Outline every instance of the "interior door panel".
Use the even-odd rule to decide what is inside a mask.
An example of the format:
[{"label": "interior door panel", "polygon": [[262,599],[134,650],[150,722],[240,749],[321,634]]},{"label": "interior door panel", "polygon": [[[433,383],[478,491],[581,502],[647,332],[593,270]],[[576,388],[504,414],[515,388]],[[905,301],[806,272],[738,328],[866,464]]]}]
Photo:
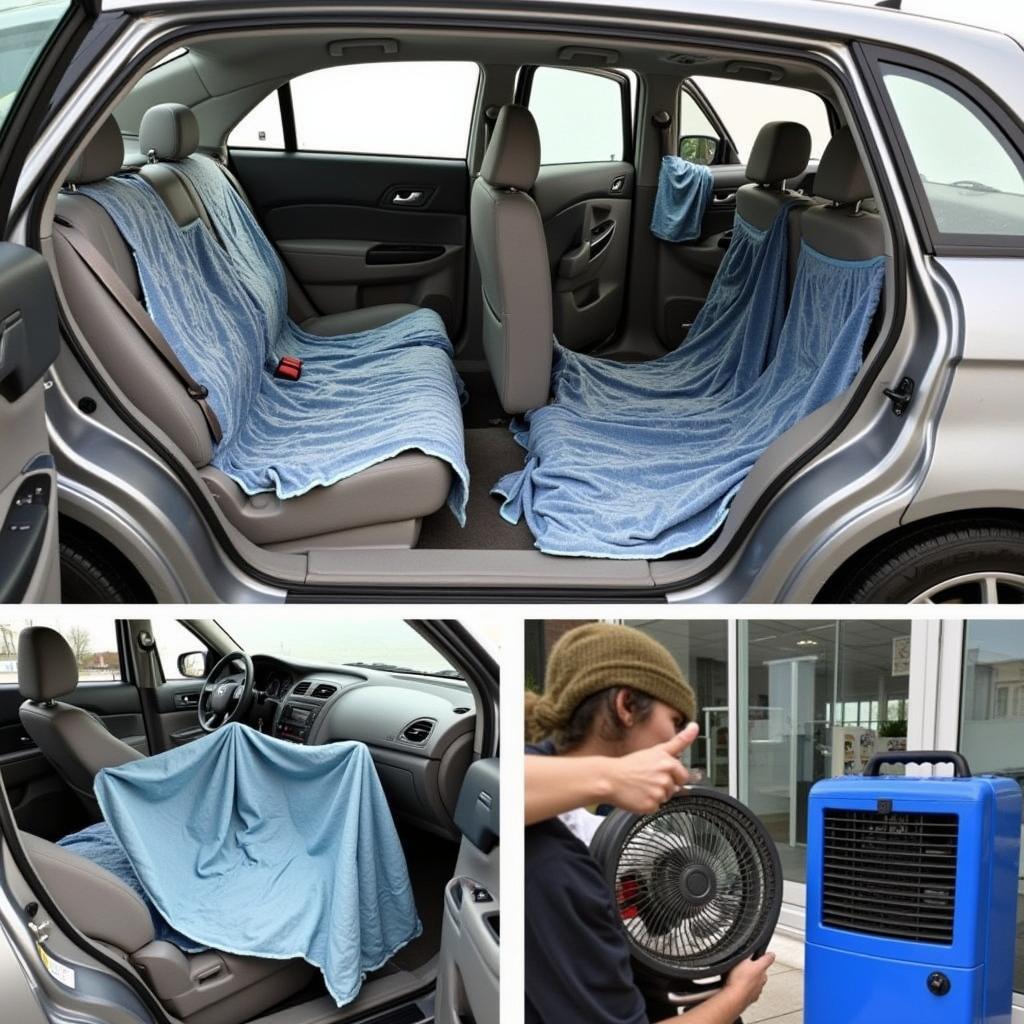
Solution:
[{"label": "interior door panel", "polygon": [[435,1014],[437,1024],[499,1024],[500,895],[499,890],[499,760],[494,758],[474,762],[465,775],[454,818],[463,835],[454,876],[445,888],[441,948]]},{"label": "interior door panel", "polygon": [[204,680],[190,678],[172,679],[167,680],[156,689],[157,707],[159,720],[158,728],[162,731],[165,749],[191,742],[206,734],[198,725],[198,703],[200,693]]},{"label": "interior door panel", "polygon": [[561,344],[580,352],[594,349],[615,334],[623,312],[635,176],[633,166],[624,162],[542,165],[532,194],[540,211],[547,240],[553,284],[555,334]]},{"label": "interior door panel", "polygon": [[[21,726],[18,711],[23,699],[16,685],[0,684],[0,772],[19,827],[43,837],[55,840],[89,823],[81,803],[53,769],[47,759],[33,744]],[[61,699],[97,716],[111,733],[144,754],[150,753],[137,690],[127,682],[83,682],[75,692]]]},{"label": "interior door panel", "polygon": [[465,160],[423,159],[306,152],[232,150],[232,164],[268,234],[319,314],[326,315],[385,303],[408,303],[433,309],[443,318],[450,336],[456,337],[462,323],[466,270],[468,175]]},{"label": "interior door panel", "polygon": [[0,603],[59,601],[56,473],[50,452],[45,418],[43,375],[58,354],[60,343],[55,292],[48,267],[39,253],[0,241],[0,453]]}]

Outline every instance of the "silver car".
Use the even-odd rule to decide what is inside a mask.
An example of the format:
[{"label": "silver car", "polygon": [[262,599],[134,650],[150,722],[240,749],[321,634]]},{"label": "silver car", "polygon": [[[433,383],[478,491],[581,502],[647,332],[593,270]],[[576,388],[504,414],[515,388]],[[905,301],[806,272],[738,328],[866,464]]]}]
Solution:
[{"label": "silver car", "polygon": [[[298,5],[74,0],[14,6],[0,2],[2,212],[7,215],[0,261],[0,518],[0,600],[308,601],[361,599],[1019,603],[1024,595],[1024,404],[1021,400],[1024,230],[1024,53],[1011,37],[901,12],[806,0],[668,0],[469,5],[420,2]],[[808,237],[837,259],[885,258],[884,284],[853,382],[754,450],[732,480],[719,520],[697,541],[659,556],[592,552],[599,525],[571,552],[544,547],[536,520],[501,516],[493,485],[524,466],[510,420],[547,402],[553,337],[573,356],[645,364],[683,350],[728,248],[738,206],[787,212],[792,265]],[[460,415],[428,405],[434,388],[403,377],[426,411],[408,422],[390,409],[396,381],[383,366],[364,381],[371,399],[361,437],[369,446],[406,428],[437,433],[464,453],[468,488],[430,442],[404,442],[364,463],[349,449],[348,470],[269,491],[226,469],[212,400],[226,407],[239,380],[235,359],[186,348],[205,299],[168,311],[150,295],[160,253],[145,257],[97,202],[95,185],[117,175],[145,179],[181,231],[195,230],[228,247],[205,200],[177,171],[194,152],[216,159],[247,208],[257,241],[279,257],[288,317],[308,336],[374,336],[414,312],[438,326],[470,395]],[[666,243],[649,230],[662,157],[679,155],[711,172],[711,191],[695,239]],[[676,493],[652,494],[653,462],[683,466],[692,452],[669,444],[662,458],[632,468],[639,489],[587,478],[563,500],[638,520]],[[315,465],[324,432],[352,427],[354,419],[307,416],[295,445]],[[510,129],[522,107],[538,130],[539,155]],[[809,159],[795,161],[781,122],[810,137]],[[458,491],[466,526],[444,505]],[[267,450],[292,443],[266,434]],[[734,458],[727,437],[715,457]]]}]

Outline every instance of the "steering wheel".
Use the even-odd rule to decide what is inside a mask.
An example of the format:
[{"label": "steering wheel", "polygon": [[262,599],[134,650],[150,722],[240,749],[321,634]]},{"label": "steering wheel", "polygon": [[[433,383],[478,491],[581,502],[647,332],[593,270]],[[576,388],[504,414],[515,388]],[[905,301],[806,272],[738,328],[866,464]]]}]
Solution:
[{"label": "steering wheel", "polygon": [[[211,732],[229,722],[242,719],[250,709],[253,698],[254,670],[251,658],[242,651],[235,650],[227,653],[217,662],[207,677],[200,692],[197,709],[199,726],[206,732]],[[239,672],[236,663],[241,663],[243,667]]]}]

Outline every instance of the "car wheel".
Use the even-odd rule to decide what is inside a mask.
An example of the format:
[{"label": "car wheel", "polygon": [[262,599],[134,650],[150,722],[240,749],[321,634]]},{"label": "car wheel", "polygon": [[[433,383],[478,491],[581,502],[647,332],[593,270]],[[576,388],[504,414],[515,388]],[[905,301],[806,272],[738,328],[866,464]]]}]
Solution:
[{"label": "car wheel", "polygon": [[853,603],[1002,604],[1024,604],[1024,532],[1015,525],[1003,523],[946,526],[903,538],[881,550],[841,591],[838,601]]},{"label": "car wheel", "polygon": [[62,529],[59,546],[62,603],[139,603],[151,601],[152,597],[138,575],[127,562],[112,552],[101,542],[76,531],[66,532]]}]

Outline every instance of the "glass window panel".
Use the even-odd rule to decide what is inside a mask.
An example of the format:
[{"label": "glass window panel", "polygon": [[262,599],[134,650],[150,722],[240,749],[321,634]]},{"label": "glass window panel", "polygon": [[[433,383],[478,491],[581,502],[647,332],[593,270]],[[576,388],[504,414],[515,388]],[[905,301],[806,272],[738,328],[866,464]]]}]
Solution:
[{"label": "glass window panel", "polygon": [[22,629],[29,626],[46,626],[59,632],[71,646],[77,662],[80,684],[107,683],[121,680],[121,671],[113,620],[109,614],[103,612],[93,613],[84,610],[76,612],[62,612],[25,615],[11,614],[0,619],[0,684],[17,685],[17,653],[18,639]]},{"label": "glass window panel", "polygon": [[540,138],[542,164],[619,161],[623,159],[624,124],[623,119],[622,87],[618,81],[600,75],[562,68],[539,67],[534,73],[529,96],[529,107],[536,121]]}]

